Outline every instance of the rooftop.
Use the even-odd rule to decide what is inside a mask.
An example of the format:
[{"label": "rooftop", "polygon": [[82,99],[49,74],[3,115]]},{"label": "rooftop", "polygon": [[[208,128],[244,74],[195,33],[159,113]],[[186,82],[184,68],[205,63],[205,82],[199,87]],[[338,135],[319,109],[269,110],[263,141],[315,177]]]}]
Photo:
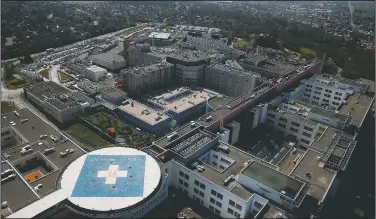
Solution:
[{"label": "rooftop", "polygon": [[180,113],[189,109],[201,103],[206,102],[206,100],[210,99],[213,95],[203,90],[198,90],[200,91],[190,89],[188,88],[179,88],[170,91],[161,95],[150,98],[149,101],[163,108],[168,109],[168,110],[176,113]]},{"label": "rooftop", "polygon": [[302,151],[298,149],[291,149],[281,161],[278,165],[279,169],[278,170],[283,173],[287,175],[289,175],[296,166],[298,163],[299,159],[304,155],[304,151]]},{"label": "rooftop", "polygon": [[156,32],[152,32],[149,36],[149,38],[162,39],[168,39],[170,37],[170,33]]},{"label": "rooftop", "polygon": [[187,195],[172,187],[168,187],[169,193],[167,200],[166,199],[160,204],[155,208],[145,215],[144,218],[213,218],[218,217],[212,212],[208,209],[186,196]]},{"label": "rooftop", "polygon": [[258,216],[258,218],[292,218],[291,215],[286,213],[285,211],[270,203],[268,203],[260,213]]},{"label": "rooftop", "polygon": [[95,65],[92,65],[92,66],[85,68],[88,70],[94,72],[100,72],[104,71],[107,72],[106,69],[100,67]]},{"label": "rooftop", "polygon": [[145,105],[133,100],[128,100],[127,103],[120,106],[118,108],[123,111],[128,113],[141,120],[148,124],[153,125],[164,121],[168,119],[170,117],[165,114],[161,112],[155,110]]},{"label": "rooftop", "polygon": [[258,162],[252,162],[247,168],[243,170],[242,174],[268,187],[273,189],[278,192],[283,193],[287,196],[293,199],[295,198],[301,189],[304,185],[304,183],[297,180],[291,177],[273,169],[266,166]]},{"label": "rooftop", "polygon": [[348,116],[344,114],[338,113],[335,112],[330,110],[326,110],[322,108],[317,107],[313,107],[310,111],[310,112],[324,116],[328,118],[335,119],[336,119],[341,122],[345,123],[348,119]]},{"label": "rooftop", "polygon": [[[189,124],[181,127],[173,131],[177,133],[177,135],[173,140],[169,140],[167,137],[167,135],[153,142],[153,144],[163,148],[167,147],[169,145],[179,138],[196,129],[200,127],[199,124],[195,123],[193,126],[193,124]],[[169,134],[171,134],[170,132]]]},{"label": "rooftop", "polygon": [[159,62],[161,63],[156,63],[145,66],[140,67],[136,67],[128,69],[123,70],[121,71],[125,74],[137,74],[135,75],[142,74],[149,74],[149,72],[152,72],[158,70],[162,68],[165,68],[173,66],[172,64],[165,62]]},{"label": "rooftop", "polygon": [[113,97],[122,97],[127,95],[126,93],[118,89],[114,88],[111,88],[107,89],[103,91],[101,91],[101,94],[103,94]]},{"label": "rooftop", "polygon": [[74,95],[79,93],[75,92],[72,92],[64,87],[56,83],[51,81],[47,81],[47,82],[38,83],[30,86],[26,88],[28,92],[36,97],[41,100],[49,103],[60,110],[64,110],[70,107],[79,105],[80,102],[85,102],[89,101],[84,97],[79,95]]},{"label": "rooftop", "polygon": [[[2,186],[1,198],[2,202],[7,201],[8,203],[9,209],[13,212],[14,212],[37,200],[38,200],[38,198],[36,194],[30,189],[25,181],[17,174],[15,179],[5,183],[2,183],[1,188]],[[5,162],[1,164],[1,172],[3,172],[8,169],[11,169],[15,170],[6,162]]]},{"label": "rooftop", "polygon": [[223,97],[213,97],[208,100],[208,104],[214,109],[216,109],[222,106],[223,106],[232,100],[232,98],[225,97],[221,96]]},{"label": "rooftop", "polygon": [[[2,129],[12,121],[17,124],[11,127],[26,139],[26,143],[18,145],[10,146],[6,149],[2,148],[2,155],[9,155],[6,162],[2,164],[2,171],[9,168],[8,161],[16,170],[17,176],[15,180],[10,181],[2,185],[4,189],[2,193],[2,200],[7,200],[13,212],[36,200],[37,197],[32,189],[39,184],[44,185],[38,192],[39,197],[43,197],[58,189],[58,179],[61,172],[67,165],[85,152],[78,147],[73,143],[61,135],[61,133],[54,129],[37,116],[27,109],[21,109],[16,112],[20,115],[20,119],[13,112],[7,113],[2,115]],[[24,155],[21,154],[21,150],[25,145],[30,145],[33,150],[32,154]],[[40,161],[37,165],[33,166],[23,165],[24,161],[34,159]],[[60,157],[60,153],[68,149],[74,149],[74,152],[65,157]],[[49,154],[43,154],[44,150],[53,147],[56,151]],[[55,142],[50,138],[51,134],[59,139]],[[47,135],[47,138],[40,139],[40,135]],[[23,123],[20,122],[21,119],[28,119],[28,121]],[[39,178],[31,178],[36,175]]]},{"label": "rooftop", "polygon": [[[308,150],[295,169],[292,174],[310,182],[311,183],[318,187],[311,188],[311,193],[317,195],[323,195],[323,190],[327,190],[329,189],[334,178],[336,174],[329,170],[323,168],[325,165],[318,160],[323,156],[319,153],[311,150]],[[315,197],[319,200],[321,200],[325,197],[321,196],[322,197]]]},{"label": "rooftop", "polygon": [[[253,193],[239,184],[232,182],[227,185],[224,184],[225,179],[226,179],[232,175],[237,176],[245,166],[246,164],[255,160],[256,158],[244,152],[243,152],[236,148],[226,144],[222,142],[218,142],[216,146],[227,146],[230,152],[226,153],[221,150],[217,150],[214,148],[206,153],[211,153],[216,154],[220,157],[224,157],[227,160],[232,162],[227,168],[223,169],[217,167],[212,163],[207,163],[201,162],[204,166],[206,170],[200,171],[196,168],[192,167],[192,171],[200,175],[216,184],[221,187],[235,194],[241,193],[241,197],[245,200],[247,200],[251,197]],[[196,162],[198,161],[194,161],[193,164]]]},{"label": "rooftop", "polygon": [[323,153],[324,152],[326,151],[329,145],[333,140],[333,136],[337,133],[339,133],[339,130],[336,129],[331,127],[327,127],[323,132],[321,132],[322,134],[318,136],[315,136],[315,140],[312,142],[311,147],[315,148],[314,149],[319,151]]},{"label": "rooftop", "polygon": [[118,62],[122,62],[124,61],[124,57],[122,56],[110,53],[103,53],[95,55],[89,57],[90,60],[97,59],[104,61],[111,62],[111,61]]},{"label": "rooftop", "polygon": [[371,106],[374,100],[374,97],[370,97],[359,93],[354,93],[353,95],[349,95],[347,99],[346,100],[347,104],[342,104],[342,106],[338,109],[340,113],[345,114],[349,114],[350,118],[350,123],[355,126],[358,127],[362,126],[363,121]]}]

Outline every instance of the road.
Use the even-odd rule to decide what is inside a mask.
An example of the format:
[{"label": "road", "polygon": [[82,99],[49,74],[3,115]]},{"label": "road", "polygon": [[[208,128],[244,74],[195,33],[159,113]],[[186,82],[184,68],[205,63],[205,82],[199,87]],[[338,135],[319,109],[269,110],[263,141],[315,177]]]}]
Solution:
[{"label": "road", "polygon": [[59,76],[58,75],[58,70],[60,69],[60,65],[52,65],[50,70],[49,73],[50,80],[58,84],[60,84]]},{"label": "road", "polygon": [[[114,32],[99,36],[81,41],[68,45],[56,48],[54,49],[62,49],[66,50],[78,45],[83,44],[94,39],[103,39],[119,35],[124,32],[132,28],[139,28],[146,27],[149,25],[146,23],[141,23],[143,24],[138,24],[137,27],[133,27],[127,28]],[[20,57],[16,57],[18,58],[14,58],[6,60],[2,60],[1,63],[4,63],[12,61],[18,61]],[[36,56],[43,54],[47,53],[46,52],[42,52],[40,53],[32,54],[31,57],[33,58]]]}]

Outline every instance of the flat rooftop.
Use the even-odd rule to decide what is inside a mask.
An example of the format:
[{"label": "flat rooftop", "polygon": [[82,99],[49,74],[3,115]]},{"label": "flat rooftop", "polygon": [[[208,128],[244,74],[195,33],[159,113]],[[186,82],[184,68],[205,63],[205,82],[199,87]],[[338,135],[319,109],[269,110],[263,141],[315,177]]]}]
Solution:
[{"label": "flat rooftop", "polygon": [[107,62],[112,62],[110,61],[118,62],[122,62],[124,61],[124,57],[122,56],[110,53],[103,53],[95,55],[89,57],[90,60],[94,60],[96,59],[101,60]]},{"label": "flat rooftop", "polygon": [[319,136],[315,136],[315,139],[310,146],[311,147],[320,152],[324,153],[327,149],[330,144],[333,140],[333,136],[341,131],[331,127],[327,127],[322,133],[323,134]]},{"label": "flat rooftop", "polygon": [[285,218],[283,217],[289,218],[293,218],[292,215],[289,214],[285,212],[285,211],[270,203],[268,203],[264,208],[262,212],[260,212],[259,216],[258,214],[258,218]]},{"label": "flat rooftop", "polygon": [[[246,162],[251,162],[255,160],[255,158],[247,153],[243,152],[236,148],[226,144],[222,142],[217,142],[217,146],[223,145],[229,147],[229,153],[226,153],[220,150],[217,151],[213,149],[212,150],[225,156],[235,161],[235,162],[222,172],[213,168],[213,167],[203,163],[199,165],[205,166],[205,170],[201,172],[196,168],[192,168],[192,171],[201,176],[207,179],[221,187],[235,194],[242,194],[239,196],[245,200],[248,200],[253,194],[252,192],[246,189],[239,184],[233,182],[228,184],[229,185],[224,185],[223,183],[225,179],[232,175],[236,176],[236,175],[240,174],[241,170],[243,169]],[[198,161],[194,161],[194,163]]]},{"label": "flat rooftop", "polygon": [[216,109],[223,106],[232,100],[232,98],[226,97],[213,97],[208,100],[208,104],[214,109]]},{"label": "flat rooftop", "polygon": [[162,112],[157,111],[145,105],[133,100],[128,100],[128,103],[124,105],[119,106],[118,108],[123,111],[134,116],[135,117],[143,121],[148,124],[153,125],[155,125],[168,119],[169,119],[169,116],[168,116]]},{"label": "flat rooftop", "polygon": [[159,70],[159,69],[171,67],[174,65],[166,62],[158,62],[160,63],[155,63],[145,66],[140,66],[122,70],[123,74],[132,74],[136,75],[143,74],[148,74],[151,72]]},{"label": "flat rooftop", "polygon": [[104,72],[102,71],[107,72],[107,70],[98,66],[94,65],[91,66],[86,68],[88,70],[94,72]]},{"label": "flat rooftop", "polygon": [[[4,183],[2,183],[1,188],[2,186],[1,198],[2,202],[7,201],[8,203],[9,208],[11,212],[14,212],[24,207],[29,204],[34,202],[39,199],[35,193],[30,189],[25,181],[17,174],[16,173],[16,178],[8,182]],[[11,169],[15,170],[6,162],[5,162],[1,164],[1,172],[2,172],[8,169]]]},{"label": "flat rooftop", "polygon": [[[309,149],[305,155],[292,173],[292,174],[301,178],[313,184],[318,187],[313,187],[311,193],[318,195],[322,195],[321,197],[315,197],[319,200],[323,199],[323,190],[327,190],[329,189],[334,178],[336,174],[329,170],[323,168],[324,164],[322,164],[319,160],[323,155],[319,153]],[[307,176],[307,174],[308,173],[311,175]]]},{"label": "flat rooftop", "polygon": [[170,33],[157,32],[153,32],[147,37],[151,38],[160,39],[168,39],[170,37]]},{"label": "flat rooftop", "polygon": [[300,156],[301,157],[303,156],[305,152],[298,149],[294,150],[295,149],[291,149],[286,155],[280,162],[278,165],[279,169],[278,170],[283,173],[287,175],[289,175],[294,168],[295,168],[298,163],[298,162],[293,163],[295,162],[292,161],[298,161]]},{"label": "flat rooftop", "polygon": [[326,110],[322,108],[317,107],[313,107],[310,111],[310,112],[324,116],[328,118],[340,120],[338,121],[340,121],[345,123],[348,119],[350,117],[344,114],[338,113],[330,110]]},{"label": "flat rooftop", "polygon": [[305,184],[291,177],[273,169],[268,167],[265,165],[258,162],[252,162],[248,167],[243,170],[242,174],[268,187],[273,189],[278,192],[282,193],[284,190],[285,195],[293,199],[295,198],[303,186]]},{"label": "flat rooftop", "polygon": [[177,129],[172,132],[177,132],[177,137],[173,139],[169,140],[168,141],[167,135],[172,134],[170,133],[169,133],[165,136],[153,142],[153,144],[158,146],[164,148],[169,145],[173,143],[174,141],[192,131],[195,129],[199,128],[201,126],[197,123],[195,123],[195,125],[188,124]]},{"label": "flat rooftop", "polygon": [[[85,152],[78,147],[68,139],[64,137],[57,131],[29,110],[25,108],[17,111],[21,118],[18,118],[13,112],[7,113],[2,115],[2,125],[9,124],[9,121],[13,121],[17,124],[12,127],[28,141],[25,144],[10,146],[6,149],[1,151],[3,156],[8,155],[7,161],[17,168],[17,165],[22,163],[24,159],[28,160],[37,157],[41,158],[49,164],[52,168],[51,172],[46,171],[41,165],[35,167],[23,168],[23,172],[18,171],[26,180],[26,176],[39,171],[41,174],[38,179],[29,183],[32,188],[39,184],[43,184],[43,188],[39,190],[38,194],[42,197],[57,189],[59,176],[62,170],[78,157],[85,153]],[[34,152],[26,156],[21,154],[21,149],[26,145],[30,145]],[[60,157],[60,153],[65,151],[68,149],[74,149],[74,152],[65,157]],[[48,154],[43,154],[43,150],[54,147],[55,152]],[[51,134],[59,139],[55,142],[50,138]],[[28,122],[21,123],[20,120],[28,118]],[[40,135],[47,135],[48,138],[40,139]],[[13,186],[12,189],[17,190],[18,186]],[[12,181],[7,184],[11,184],[14,182]]]},{"label": "flat rooftop", "polygon": [[205,102],[209,99],[215,95],[213,95],[203,90],[198,91],[185,88],[178,88],[158,96],[156,96],[150,99],[151,102],[176,113],[180,113],[189,109],[201,103]]},{"label": "flat rooftop", "polygon": [[60,110],[63,110],[73,106],[76,106],[80,104],[80,102],[86,102],[87,100],[76,95],[73,94],[77,92],[72,92],[66,88],[56,83],[51,81],[46,81],[48,82],[43,82],[32,85],[26,88],[28,92],[36,97],[41,100],[47,102],[53,106]]},{"label": "flat rooftop", "polygon": [[167,199],[166,199],[160,204],[155,208],[145,215],[144,218],[215,218],[219,217],[208,209],[191,199],[185,194],[172,187],[169,187],[169,194]]},{"label": "flat rooftop", "polygon": [[342,104],[340,108],[338,109],[340,113],[345,114],[349,114],[350,118],[350,123],[357,127],[360,127],[374,100],[374,97],[370,97],[359,93],[355,93],[352,95],[348,95],[350,96],[346,99],[347,103],[346,105]]}]

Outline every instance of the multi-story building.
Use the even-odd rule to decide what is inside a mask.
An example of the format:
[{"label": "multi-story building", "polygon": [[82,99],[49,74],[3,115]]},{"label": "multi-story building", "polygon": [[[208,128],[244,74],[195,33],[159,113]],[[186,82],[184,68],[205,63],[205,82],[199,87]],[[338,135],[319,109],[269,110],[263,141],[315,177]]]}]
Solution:
[{"label": "multi-story building", "polygon": [[171,127],[171,118],[162,112],[153,109],[136,101],[129,99],[116,109],[115,111],[118,115],[120,119],[132,124],[141,129],[154,134],[160,135],[170,131]]},{"label": "multi-story building", "polygon": [[129,69],[122,72],[124,75],[124,87],[126,91],[131,94],[140,94],[144,92],[148,92],[162,88],[160,87],[171,85],[173,80],[173,65],[169,63],[163,62],[161,63],[153,64],[143,67],[138,67]]},{"label": "multi-story building", "polygon": [[296,98],[299,98],[310,103],[320,106],[327,107],[334,110],[338,109],[341,105],[346,104],[346,100],[349,95],[351,96],[354,92],[355,93],[365,94],[369,86],[357,83],[354,81],[341,79],[333,77],[329,75],[320,75],[302,81],[302,88],[302,96],[300,95]]},{"label": "multi-story building", "polygon": [[169,93],[162,93],[161,95],[155,96],[147,100],[151,104],[155,106],[160,109],[162,109],[176,120],[179,122],[185,121],[194,116],[206,111],[207,100],[215,96],[207,91],[203,90],[194,90],[187,88],[183,87],[167,92]]},{"label": "multi-story building", "polygon": [[107,70],[98,66],[93,65],[91,66],[86,68],[86,77],[91,80],[96,82],[98,81],[106,75],[107,71]]},{"label": "multi-story building", "polygon": [[260,77],[258,74],[229,67],[217,64],[213,64],[215,65],[208,66],[205,75],[205,85],[210,88],[221,93],[225,94],[229,96],[237,97],[250,91],[254,89],[258,85],[260,81]]},{"label": "multi-story building", "polygon": [[95,55],[88,58],[95,64],[99,66],[103,67],[112,71],[121,69],[126,67],[126,64],[127,60],[125,60],[123,56],[115,55],[117,54],[106,53],[102,53],[97,55]]},{"label": "multi-story building", "polygon": [[23,89],[26,97],[30,102],[34,104],[44,112],[56,120],[60,123],[64,123],[75,119],[85,112],[85,109],[91,106],[94,102],[92,99],[78,92],[73,92],[51,81],[46,82],[38,83]]},{"label": "multi-story building", "polygon": [[108,101],[113,104],[117,105],[124,101],[128,98],[126,93],[115,88],[110,88],[101,92],[101,96],[104,100]]}]

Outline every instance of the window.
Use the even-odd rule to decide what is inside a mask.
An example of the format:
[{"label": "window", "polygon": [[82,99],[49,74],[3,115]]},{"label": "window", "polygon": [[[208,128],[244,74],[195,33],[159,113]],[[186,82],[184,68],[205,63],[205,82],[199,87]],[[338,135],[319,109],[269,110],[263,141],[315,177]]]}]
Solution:
[{"label": "window", "polygon": [[312,133],[313,130],[314,129],[306,126],[304,126],[304,129],[308,131],[311,131]]},{"label": "window", "polygon": [[183,184],[183,180],[181,179],[179,179],[179,184],[183,185],[181,184]]},{"label": "window", "polygon": [[332,91],[328,89],[325,89],[325,92],[330,93],[332,93]]},{"label": "window", "polygon": [[242,206],[238,204],[236,204],[235,208],[241,211],[242,210]]},{"label": "window", "polygon": [[181,171],[179,171],[179,176],[182,176],[183,178],[184,174],[182,171]]},{"label": "window", "polygon": [[213,158],[218,159],[218,156],[214,154],[213,153]]},{"label": "window", "polygon": [[286,122],[287,122],[287,119],[281,117],[280,119],[279,117],[279,121]]},{"label": "window", "polygon": [[304,132],[302,134],[307,137],[311,138],[312,135],[308,133]]},{"label": "window", "polygon": [[232,206],[235,206],[235,202],[231,200],[229,200],[229,204]]},{"label": "window", "polygon": [[219,215],[220,215],[220,211],[217,209],[215,209],[215,213]]},{"label": "window", "polygon": [[278,126],[282,128],[285,128],[287,126],[284,124],[278,123]]},{"label": "window", "polygon": [[324,94],[324,96],[330,98],[331,96],[332,95],[326,94]]},{"label": "window", "polygon": [[218,166],[221,168],[219,169],[225,169],[222,165]]},{"label": "window", "polygon": [[216,191],[212,189],[211,192],[212,195],[216,196],[217,194],[217,192]]},{"label": "window", "polygon": [[188,183],[186,182],[184,182],[184,186],[188,188]]},{"label": "window", "polygon": [[200,189],[201,188],[205,190],[206,186],[205,185],[201,183],[200,185]]},{"label": "window", "polygon": [[298,133],[298,129],[291,127],[290,126],[290,130],[296,133]]},{"label": "window", "polygon": [[221,209],[222,205],[218,200],[215,204],[219,207],[220,207]]},{"label": "window", "polygon": [[319,127],[320,132],[321,131],[325,131],[325,128],[323,127]]},{"label": "window", "polygon": [[210,202],[214,204],[215,204],[215,199],[211,197],[210,198]]},{"label": "window", "polygon": [[238,218],[240,218],[240,214],[238,212],[234,212],[234,216]]},{"label": "window", "polygon": [[305,89],[306,92],[311,92],[311,90],[309,89]]},{"label": "window", "polygon": [[255,207],[259,208],[263,207],[262,206],[260,203],[256,202],[255,203]]},{"label": "window", "polygon": [[319,100],[320,98],[316,96],[313,96],[313,99]]},{"label": "window", "polygon": [[198,194],[199,192],[200,191],[196,188],[194,188],[194,193]]},{"label": "window", "polygon": [[197,180],[195,180],[194,184],[198,186],[200,185],[199,181]]},{"label": "window", "polygon": [[323,102],[327,102],[328,104],[329,100],[327,99],[323,99]]},{"label": "window", "polygon": [[334,102],[333,100],[332,104],[336,105],[340,105],[339,104],[338,102]]},{"label": "window", "polygon": [[301,141],[306,144],[309,144],[309,141],[302,138]]},{"label": "window", "polygon": [[185,174],[184,173],[184,178],[188,180],[189,180],[189,175]]},{"label": "window", "polygon": [[234,212],[235,211],[230,208],[228,208],[228,213],[232,214],[232,216]]},{"label": "window", "polygon": [[210,210],[214,212],[214,207],[210,205],[209,206],[209,210]]},{"label": "window", "polygon": [[322,88],[320,87],[314,87],[318,90],[322,90]]},{"label": "window", "polygon": [[201,191],[200,190],[199,195],[202,197],[204,197],[204,193]]},{"label": "window", "polygon": [[217,193],[217,197],[222,200],[223,199],[223,195],[219,193]]},{"label": "window", "polygon": [[295,122],[291,122],[292,125],[298,127],[300,127],[300,124]]},{"label": "window", "polygon": [[215,166],[217,166],[217,163],[213,161],[212,164]]}]

